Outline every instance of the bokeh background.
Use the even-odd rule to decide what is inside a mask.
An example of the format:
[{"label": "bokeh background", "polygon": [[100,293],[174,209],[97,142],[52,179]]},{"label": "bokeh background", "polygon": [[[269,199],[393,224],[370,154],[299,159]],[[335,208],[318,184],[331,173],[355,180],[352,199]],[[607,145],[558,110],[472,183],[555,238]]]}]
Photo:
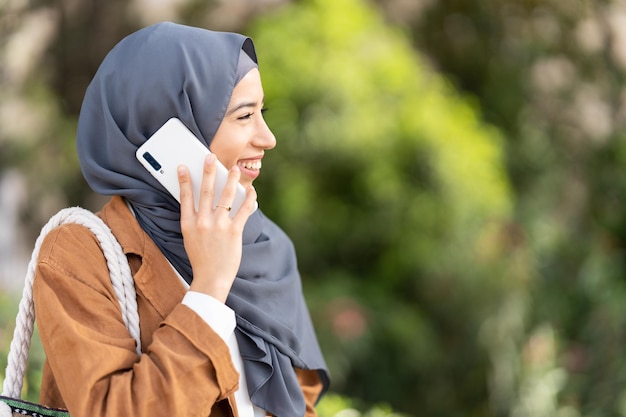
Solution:
[{"label": "bokeh background", "polygon": [[[124,36],[139,28],[163,20],[247,34],[255,39],[269,111],[266,117],[278,140],[278,148],[268,153],[258,185],[260,207],[289,233],[296,245],[306,295],[333,378],[331,393],[317,407],[321,417],[341,416],[528,417],[626,416],[626,215],[624,197],[626,189],[626,1],[620,0],[221,0],[59,0],[55,1],[1,0],[0,5],[0,338],[5,362],[26,263],[40,227],[59,209],[76,204],[96,211],[107,200],[90,192],[80,174],[74,148],[76,121],[85,88],[107,51]],[[42,353],[36,340],[24,396],[36,401]]]}]

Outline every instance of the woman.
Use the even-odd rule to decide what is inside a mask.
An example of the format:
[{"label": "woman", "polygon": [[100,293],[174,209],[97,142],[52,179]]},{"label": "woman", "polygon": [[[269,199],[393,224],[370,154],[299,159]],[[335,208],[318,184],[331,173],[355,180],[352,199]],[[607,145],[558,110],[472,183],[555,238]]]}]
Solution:
[{"label": "woman", "polygon": [[[293,247],[286,235],[259,210],[254,211],[256,196],[252,183],[259,174],[264,153],[275,146],[275,139],[262,117],[264,98],[252,40],[237,34],[216,32],[163,22],[141,30],[125,38],[107,55],[87,90],[78,122],[77,148],[83,174],[96,193],[114,196],[99,214],[115,234],[127,256],[135,280],[143,355],[137,356],[133,340],[125,328],[109,278],[104,257],[93,235],[80,225],[65,225],[49,233],[41,249],[33,290],[38,326],[47,358],[41,388],[41,403],[52,407],[67,408],[73,416],[260,416],[268,414],[280,417],[315,415],[314,405],[330,382],[303,297]],[[199,209],[195,209],[187,167],[179,166],[180,204],[135,160],[135,150],[171,117],[178,117],[229,170],[228,182],[217,206],[212,207],[216,160],[209,155],[205,163]],[[238,181],[247,189],[246,201],[233,218],[228,215]]]}]

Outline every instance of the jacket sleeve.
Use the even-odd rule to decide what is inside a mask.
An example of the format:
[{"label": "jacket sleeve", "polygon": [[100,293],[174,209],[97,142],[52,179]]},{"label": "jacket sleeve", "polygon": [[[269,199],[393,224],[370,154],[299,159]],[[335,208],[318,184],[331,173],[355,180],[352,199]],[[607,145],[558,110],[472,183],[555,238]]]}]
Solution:
[{"label": "jacket sleeve", "polygon": [[306,404],[306,408],[305,417],[316,417],[317,413],[315,409],[315,405],[320,396],[323,386],[323,385],[316,370],[306,370],[295,368],[298,379],[303,392]]},{"label": "jacket sleeve", "polygon": [[72,416],[120,416],[147,417],[180,415],[203,417],[209,416],[216,402],[227,398],[233,407],[231,394],[237,389],[239,375],[232,364],[227,346],[215,332],[195,313],[185,305],[178,304],[152,334],[151,343],[143,348],[144,354],[139,357],[135,351],[135,343],[122,322],[119,305],[110,285],[110,279],[103,255],[93,235],[81,226],[67,225],[56,229],[49,234],[41,248],[34,286],[35,307],[39,331],[49,366],[64,402]]}]

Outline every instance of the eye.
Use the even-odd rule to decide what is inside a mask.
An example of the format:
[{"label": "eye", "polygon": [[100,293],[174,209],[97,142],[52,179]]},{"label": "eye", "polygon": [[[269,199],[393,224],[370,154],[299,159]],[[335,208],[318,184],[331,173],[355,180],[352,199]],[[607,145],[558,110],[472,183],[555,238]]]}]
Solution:
[{"label": "eye", "polygon": [[[239,120],[247,120],[251,118],[254,114],[254,112],[249,112],[245,114],[236,118]],[[265,108],[261,108],[260,111],[261,115],[265,114],[265,112],[269,109]]]},{"label": "eye", "polygon": [[252,112],[248,113],[247,113],[237,118],[239,120],[246,120],[251,118],[253,114]]}]

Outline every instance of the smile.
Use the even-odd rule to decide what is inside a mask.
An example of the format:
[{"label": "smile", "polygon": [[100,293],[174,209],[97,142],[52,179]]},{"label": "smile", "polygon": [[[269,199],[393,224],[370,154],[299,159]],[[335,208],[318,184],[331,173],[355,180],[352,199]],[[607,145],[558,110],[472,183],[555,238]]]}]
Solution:
[{"label": "smile", "polygon": [[257,170],[261,169],[263,163],[259,160],[255,161],[250,161],[238,162],[238,166],[249,170]]}]

